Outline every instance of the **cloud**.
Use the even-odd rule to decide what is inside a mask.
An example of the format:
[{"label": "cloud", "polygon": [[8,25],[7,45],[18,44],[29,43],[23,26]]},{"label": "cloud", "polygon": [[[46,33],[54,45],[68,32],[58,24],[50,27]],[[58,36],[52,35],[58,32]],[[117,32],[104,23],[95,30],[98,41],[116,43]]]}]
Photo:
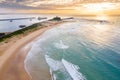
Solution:
[{"label": "cloud", "polygon": [[8,8],[12,9],[10,8],[17,9],[54,9],[52,8],[56,9],[58,7],[56,6],[61,7],[62,7],[70,5],[79,0],[0,0],[0,7],[3,8]]},{"label": "cloud", "polygon": [[[36,10],[51,10],[55,9],[53,10],[62,9],[73,9],[73,8],[78,6],[79,4],[93,2],[100,2],[107,1],[111,2],[109,1],[113,2],[115,0],[91,0],[93,1],[89,0],[0,0],[0,8],[14,9],[27,10],[35,9]],[[118,1],[116,0],[115,2],[119,2],[119,0]]]},{"label": "cloud", "polygon": [[39,4],[39,6],[30,6],[30,3],[32,5],[31,2],[32,4],[33,0],[28,1],[20,0],[1,0],[0,3],[0,8],[14,9],[22,9],[26,10],[31,9],[43,9],[41,10],[45,9],[49,9],[51,8],[46,6],[48,5],[42,5],[41,3],[41,7]]}]

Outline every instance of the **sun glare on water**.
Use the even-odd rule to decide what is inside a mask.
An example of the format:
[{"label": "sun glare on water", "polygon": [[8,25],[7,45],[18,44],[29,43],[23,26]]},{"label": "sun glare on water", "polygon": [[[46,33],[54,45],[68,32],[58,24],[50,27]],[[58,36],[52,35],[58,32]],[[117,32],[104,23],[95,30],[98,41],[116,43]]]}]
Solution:
[{"label": "sun glare on water", "polygon": [[[107,23],[103,24],[102,23],[100,25],[100,23],[93,26],[95,27],[97,27],[95,28],[101,32],[102,32],[106,31],[110,28],[105,26],[109,25]],[[103,20],[104,22],[104,20],[109,22],[108,19],[109,21],[109,16],[105,15],[99,15],[95,17],[97,21],[98,20]]]},{"label": "sun glare on water", "polygon": [[109,16],[105,15],[97,15],[95,18],[98,20],[108,20],[109,18]]}]

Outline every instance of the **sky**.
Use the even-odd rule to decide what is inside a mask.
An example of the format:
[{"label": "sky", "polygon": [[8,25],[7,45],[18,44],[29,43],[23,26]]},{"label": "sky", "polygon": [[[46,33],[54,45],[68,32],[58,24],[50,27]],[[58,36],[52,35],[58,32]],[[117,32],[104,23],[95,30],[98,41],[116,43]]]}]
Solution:
[{"label": "sky", "polygon": [[120,0],[0,0],[0,13],[38,13],[55,14],[59,14],[80,15],[104,15],[102,14],[111,15],[120,15]]}]

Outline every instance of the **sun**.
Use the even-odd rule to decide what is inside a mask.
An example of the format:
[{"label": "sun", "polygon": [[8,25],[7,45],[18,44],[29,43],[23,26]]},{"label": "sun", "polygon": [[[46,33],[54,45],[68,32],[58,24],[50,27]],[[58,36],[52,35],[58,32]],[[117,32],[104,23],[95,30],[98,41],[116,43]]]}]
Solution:
[{"label": "sun", "polygon": [[97,12],[103,12],[109,10],[115,9],[116,7],[116,5],[112,3],[95,3],[91,4],[87,4],[82,7],[86,8],[88,11]]},{"label": "sun", "polygon": [[[116,9],[118,7],[118,3],[117,6],[115,3],[105,2],[103,3],[89,3],[83,4],[77,7],[76,6],[76,10],[81,11],[81,10],[85,12],[94,13],[104,13],[106,11],[110,11]],[[81,8],[82,6],[82,10]]]}]

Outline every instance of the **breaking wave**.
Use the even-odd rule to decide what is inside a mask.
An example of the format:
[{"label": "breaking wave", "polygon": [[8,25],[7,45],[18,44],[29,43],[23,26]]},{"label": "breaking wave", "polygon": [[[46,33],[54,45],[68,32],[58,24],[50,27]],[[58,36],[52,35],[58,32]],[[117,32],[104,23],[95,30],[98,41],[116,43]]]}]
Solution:
[{"label": "breaking wave", "polygon": [[[65,75],[63,76],[67,76],[63,79],[66,80],[87,80],[83,74],[78,71],[79,69],[79,67],[78,66],[73,64],[69,62],[64,59],[63,59],[60,61],[55,60],[51,58],[47,55],[45,55],[45,57],[46,61],[49,66],[51,71],[51,75],[53,76],[53,80],[58,80],[56,76],[56,74],[54,74],[54,71],[60,71]],[[70,77],[67,77],[68,76]]]}]

